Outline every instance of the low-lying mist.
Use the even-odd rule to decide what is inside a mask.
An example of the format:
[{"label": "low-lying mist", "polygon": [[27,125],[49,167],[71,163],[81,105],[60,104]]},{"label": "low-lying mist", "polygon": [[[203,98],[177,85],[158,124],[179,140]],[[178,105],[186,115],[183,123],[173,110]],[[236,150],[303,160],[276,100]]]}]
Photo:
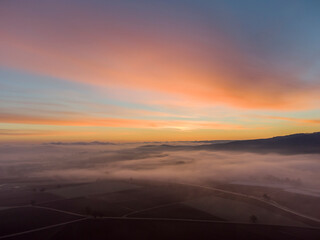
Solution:
[{"label": "low-lying mist", "polygon": [[140,147],[144,144],[56,144],[49,143],[45,144],[5,144],[0,147],[0,179],[31,178],[42,178],[76,180],[94,180],[108,178],[138,179],[138,178],[158,180],[165,180],[194,183],[212,181],[235,182],[243,182],[261,185],[275,185],[285,187],[294,187],[320,189],[320,154],[293,155],[263,154],[236,152],[185,150],[163,151]]}]

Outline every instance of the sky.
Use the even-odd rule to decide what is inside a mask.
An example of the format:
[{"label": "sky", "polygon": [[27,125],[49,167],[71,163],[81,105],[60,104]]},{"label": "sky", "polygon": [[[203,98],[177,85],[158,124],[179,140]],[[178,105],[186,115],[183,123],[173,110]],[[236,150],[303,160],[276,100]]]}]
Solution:
[{"label": "sky", "polygon": [[262,138],[299,132],[317,132],[320,128],[320,1],[276,0],[261,1],[249,0],[200,0],[196,1],[186,0],[90,0],[1,0],[0,5],[0,142],[93,141],[135,142],[146,141],[179,141]]}]

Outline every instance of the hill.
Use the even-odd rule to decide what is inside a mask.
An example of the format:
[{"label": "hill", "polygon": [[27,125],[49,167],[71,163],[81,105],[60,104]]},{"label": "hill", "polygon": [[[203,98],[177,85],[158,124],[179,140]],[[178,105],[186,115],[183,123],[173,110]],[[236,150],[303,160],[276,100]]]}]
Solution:
[{"label": "hill", "polygon": [[296,134],[284,136],[280,136],[271,138],[264,139],[246,140],[234,141],[226,143],[214,144],[208,144],[199,146],[194,148],[206,150],[217,150],[234,151],[257,152],[261,153],[274,152],[285,154],[303,154],[320,153],[320,131],[315,133],[305,134]]}]

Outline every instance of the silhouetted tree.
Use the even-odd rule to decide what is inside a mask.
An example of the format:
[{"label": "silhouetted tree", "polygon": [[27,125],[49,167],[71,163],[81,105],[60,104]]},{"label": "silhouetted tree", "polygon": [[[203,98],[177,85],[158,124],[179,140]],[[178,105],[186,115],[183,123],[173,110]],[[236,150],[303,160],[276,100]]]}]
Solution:
[{"label": "silhouetted tree", "polygon": [[88,206],[85,207],[85,212],[87,215],[91,215],[92,213],[92,209]]},{"label": "silhouetted tree", "polygon": [[250,217],[250,221],[253,223],[255,223],[259,220],[258,219],[255,215],[251,215]]},{"label": "silhouetted tree", "polygon": [[263,194],[263,198],[267,200],[270,200],[270,198],[267,194]]}]

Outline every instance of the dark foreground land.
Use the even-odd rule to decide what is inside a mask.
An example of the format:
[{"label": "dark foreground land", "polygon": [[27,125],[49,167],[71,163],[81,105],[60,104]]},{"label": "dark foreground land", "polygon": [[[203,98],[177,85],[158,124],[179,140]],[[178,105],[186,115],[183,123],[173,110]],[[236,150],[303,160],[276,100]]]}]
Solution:
[{"label": "dark foreground land", "polygon": [[286,239],[290,240],[303,239],[316,240],[320,239],[320,230],[304,228],[242,224],[227,223],[197,222],[166,220],[132,219],[119,219],[115,220],[103,219],[88,219],[83,221],[56,228],[23,235],[10,238],[16,240],[39,240],[37,239],[65,240],[76,239],[83,240],[96,239],[94,240],[111,239],[176,239],[228,239],[265,240],[270,239],[281,240]]},{"label": "dark foreground land", "polygon": [[[294,208],[299,203],[294,201],[293,209],[287,210],[291,198],[295,199],[291,193],[285,199],[286,193],[281,191],[270,188],[208,183],[206,186],[182,183],[173,183],[130,179],[128,180],[108,180],[91,182],[75,183],[48,182],[42,184],[38,181],[26,183],[26,181],[3,184],[0,190],[0,239],[20,240],[25,239],[39,240],[102,239],[257,239],[261,240],[268,239],[320,239],[320,221],[307,215],[300,215],[302,209]],[[316,209],[319,204],[319,198],[304,196],[302,203],[308,203],[312,209]],[[262,197],[266,193],[272,199],[266,199]],[[282,201],[285,206],[277,204],[278,199]]]}]

